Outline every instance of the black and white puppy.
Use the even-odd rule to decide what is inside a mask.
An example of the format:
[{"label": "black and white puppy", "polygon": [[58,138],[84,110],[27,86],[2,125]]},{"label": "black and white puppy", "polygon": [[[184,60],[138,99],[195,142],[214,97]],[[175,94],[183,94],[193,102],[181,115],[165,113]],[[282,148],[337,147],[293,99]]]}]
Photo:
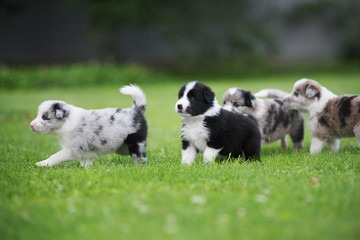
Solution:
[{"label": "black and white puppy", "polygon": [[175,107],[175,111],[180,114],[183,123],[182,130],[182,164],[192,164],[195,160],[198,151],[203,152],[203,159],[205,163],[210,163],[219,155],[225,157],[231,156],[236,158],[241,156],[246,160],[260,160],[260,156],[261,136],[256,121],[253,117],[237,114],[223,109],[218,103],[212,90],[207,86],[199,82],[194,81],[188,83],[181,87],[178,94],[179,99],[176,103]]},{"label": "black and white puppy", "polygon": [[292,140],[294,150],[298,150],[303,148],[304,127],[303,126],[303,114],[296,110],[290,109],[284,102],[281,98],[285,97],[289,93],[274,89],[267,91],[266,97],[278,97],[275,99],[263,99],[255,97],[257,96],[263,96],[263,91],[261,91],[255,95],[250,92],[235,87],[227,90],[223,96],[224,109],[242,114],[250,114],[257,120],[262,138],[262,144],[273,142],[280,139],[281,147],[285,149],[287,145],[286,136],[289,134]]},{"label": "black and white puppy", "polygon": [[43,161],[36,163],[37,166],[53,166],[68,161],[79,159],[81,165],[86,167],[91,165],[93,159],[102,155],[111,153],[115,153],[123,155],[131,155],[135,163],[143,163],[147,162],[146,151],[147,124],[144,115],[146,100],[145,96],[141,89],[134,85],[122,87],[119,92],[127,95],[131,95],[134,100],[134,105],[130,108],[123,109],[115,108],[110,108],[94,110],[86,110],[66,103],[62,101],[52,100],[45,101],[39,105],[37,117],[30,124],[31,129],[36,133],[42,134],[47,133],[56,135],[59,139],[60,145],[62,149],[47,159]]},{"label": "black and white puppy", "polygon": [[285,102],[292,108],[304,112],[309,113],[308,125],[312,135],[310,153],[313,154],[320,152],[323,148],[325,141],[332,151],[338,151],[340,147],[339,138],[357,136],[358,146],[360,147],[360,95],[344,95],[338,96],[333,93],[315,81],[310,79],[301,79],[295,83],[291,94],[285,97]]}]

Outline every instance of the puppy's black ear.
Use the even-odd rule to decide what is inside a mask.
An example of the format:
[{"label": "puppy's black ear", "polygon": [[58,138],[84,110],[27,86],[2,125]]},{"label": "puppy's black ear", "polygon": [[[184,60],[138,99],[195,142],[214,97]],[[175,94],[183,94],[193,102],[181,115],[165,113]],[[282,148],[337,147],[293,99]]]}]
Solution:
[{"label": "puppy's black ear", "polygon": [[69,110],[65,109],[64,104],[60,103],[56,103],[53,105],[53,109],[55,113],[55,117],[58,119],[62,119],[68,116],[69,114]]},{"label": "puppy's black ear", "polygon": [[204,90],[204,94],[205,100],[207,103],[212,103],[214,101],[215,95],[213,91],[209,88],[205,88]]},{"label": "puppy's black ear", "polygon": [[256,104],[256,99],[254,95],[249,91],[245,91],[244,97],[245,99],[245,106],[246,106],[250,107],[255,108]]}]

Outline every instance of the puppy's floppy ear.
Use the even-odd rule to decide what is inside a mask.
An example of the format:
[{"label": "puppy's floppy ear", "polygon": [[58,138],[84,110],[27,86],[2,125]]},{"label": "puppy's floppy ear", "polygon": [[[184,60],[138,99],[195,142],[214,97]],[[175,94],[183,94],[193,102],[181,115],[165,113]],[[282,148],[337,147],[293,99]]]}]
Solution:
[{"label": "puppy's floppy ear", "polygon": [[214,99],[215,95],[213,91],[209,88],[205,88],[204,90],[204,94],[205,100],[207,103],[212,103]]},{"label": "puppy's floppy ear", "polygon": [[312,98],[316,96],[319,100],[320,96],[320,93],[318,89],[319,88],[314,87],[316,86],[310,85],[306,85],[305,88],[305,93],[307,97],[308,98]]},{"label": "puppy's floppy ear", "polygon": [[56,118],[58,119],[62,119],[68,116],[69,114],[69,110],[65,109],[65,108],[64,104],[60,103],[56,103],[53,105],[53,109],[55,113]]},{"label": "puppy's floppy ear", "polygon": [[245,99],[245,106],[251,107],[254,108],[256,107],[256,99],[254,95],[249,91],[245,91],[244,97]]}]

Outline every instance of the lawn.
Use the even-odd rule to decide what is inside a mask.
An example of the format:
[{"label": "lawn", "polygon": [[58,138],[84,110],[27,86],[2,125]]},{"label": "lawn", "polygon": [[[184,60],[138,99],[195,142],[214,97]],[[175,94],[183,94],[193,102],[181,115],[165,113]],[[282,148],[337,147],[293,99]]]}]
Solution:
[{"label": "lawn", "polygon": [[[108,70],[111,74],[91,72],[91,66],[77,72],[76,67],[50,68],[46,70],[0,69],[0,168],[0,239],[320,239],[360,239],[360,156],[355,139],[342,139],[340,153],[333,153],[326,147],[321,154],[310,156],[309,149],[311,136],[306,127],[304,151],[292,153],[290,139],[288,149],[281,150],[278,143],[262,146],[262,163],[242,163],[238,161],[217,162],[211,165],[202,164],[200,153],[192,166],[181,166],[180,120],[174,109],[178,90],[186,81],[193,80],[191,75],[171,75],[146,72],[126,74],[115,80],[107,80],[102,83],[101,78],[108,79],[127,69],[114,66]],[[132,99],[119,93],[117,89],[127,82],[138,83],[147,95],[146,117],[149,125],[148,148],[148,163],[144,165],[134,165],[130,157],[106,155],[95,160],[91,168],[82,168],[77,160],[51,168],[36,168],[35,163],[48,157],[60,149],[56,137],[49,135],[37,135],[30,130],[29,123],[36,115],[37,106],[45,99],[60,99],[87,109],[111,107],[128,107],[132,105]],[[305,71],[301,70],[219,77],[208,76],[197,78],[212,87],[219,102],[226,88],[237,86],[255,92],[263,88],[277,88],[290,91],[295,81],[303,77],[313,78],[337,94],[346,93],[360,94],[360,68],[351,70],[333,69]],[[61,76],[67,76],[66,84],[61,87]],[[71,86],[71,79],[83,79],[76,82]],[[88,76],[97,76],[88,81]],[[311,181],[317,177],[317,184]]]}]

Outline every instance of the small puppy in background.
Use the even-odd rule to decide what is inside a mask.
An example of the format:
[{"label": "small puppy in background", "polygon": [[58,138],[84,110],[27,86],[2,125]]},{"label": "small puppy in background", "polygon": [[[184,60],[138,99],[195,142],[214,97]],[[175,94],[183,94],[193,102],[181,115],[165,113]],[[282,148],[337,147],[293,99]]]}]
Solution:
[{"label": "small puppy in background", "polygon": [[182,164],[192,164],[195,160],[198,151],[203,152],[203,159],[205,163],[210,163],[219,155],[226,158],[230,156],[236,158],[241,156],[246,160],[260,160],[260,156],[261,136],[256,121],[253,117],[236,114],[225,110],[219,105],[212,90],[207,86],[199,82],[194,81],[186,84],[181,87],[178,94],[179,99],[175,105],[175,110],[181,117],[183,123],[182,130]]},{"label": "small puppy in background", "polygon": [[311,155],[320,152],[323,148],[325,142],[326,140],[329,147],[332,151],[338,151],[340,147],[339,138],[356,136],[358,144],[360,148],[360,95],[345,95],[337,96],[314,80],[304,78],[295,83],[292,93],[284,98],[285,102],[293,109],[296,109],[303,112],[309,113],[308,124],[312,137],[310,151]]},{"label": "small puppy in background", "polygon": [[223,97],[224,109],[241,114],[248,114],[253,116],[258,122],[259,127],[262,139],[262,144],[269,143],[280,139],[280,144],[282,148],[287,148],[286,135],[289,134],[292,140],[294,150],[298,150],[303,148],[304,127],[303,126],[303,115],[296,110],[292,110],[287,107],[282,99],[260,99],[255,96],[268,97],[276,97],[281,98],[288,94],[280,90],[272,89],[267,91],[263,90],[254,95],[250,91],[246,91],[239,88],[230,88],[224,93]]},{"label": "small puppy in background", "polygon": [[123,155],[131,155],[135,163],[147,163],[146,150],[147,124],[144,115],[146,100],[145,96],[141,89],[134,85],[122,87],[119,92],[127,95],[131,95],[134,100],[134,105],[130,108],[123,109],[115,108],[110,108],[94,110],[86,110],[66,103],[62,101],[52,100],[45,101],[39,105],[37,117],[30,124],[31,129],[36,133],[42,134],[47,133],[56,135],[59,139],[60,145],[62,149],[47,159],[43,161],[36,163],[37,166],[53,166],[68,161],[79,159],[81,165],[86,167],[91,165],[93,159],[102,155],[111,153],[115,153]]}]

